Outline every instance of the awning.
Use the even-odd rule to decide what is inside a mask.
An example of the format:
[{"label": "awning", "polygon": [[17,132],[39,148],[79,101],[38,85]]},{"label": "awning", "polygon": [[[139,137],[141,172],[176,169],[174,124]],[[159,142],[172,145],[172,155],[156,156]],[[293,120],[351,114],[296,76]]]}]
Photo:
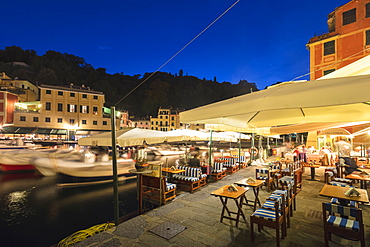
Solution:
[{"label": "awning", "polygon": [[15,134],[33,134],[36,130],[37,129],[31,128],[17,128],[14,133]]},{"label": "awning", "polygon": [[0,128],[0,133],[5,134],[14,134],[17,129],[19,129],[18,127],[8,126],[6,127],[4,127]]},{"label": "awning", "polygon": [[1,134],[42,134],[47,135],[51,134],[58,135],[65,135],[67,134],[67,130],[63,129],[59,129],[39,128],[29,128],[21,127],[7,126],[1,128],[0,131]]},{"label": "awning", "polygon": [[42,128],[38,128],[34,133],[35,134],[50,134],[51,130],[51,129]]},{"label": "awning", "polygon": [[65,135],[67,134],[67,130],[63,129],[51,129],[50,134],[55,135]]}]

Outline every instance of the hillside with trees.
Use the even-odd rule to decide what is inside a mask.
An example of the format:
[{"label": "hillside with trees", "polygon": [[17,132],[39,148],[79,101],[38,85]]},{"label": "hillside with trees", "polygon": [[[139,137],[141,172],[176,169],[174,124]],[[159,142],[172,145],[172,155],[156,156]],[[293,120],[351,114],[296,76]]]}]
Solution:
[{"label": "hillside with trees", "polygon": [[[16,46],[12,46],[0,51],[0,72],[4,72],[12,78],[17,78],[23,80],[27,80],[35,84],[64,85],[72,83],[75,85],[83,85],[97,91],[104,92],[106,101],[105,106],[109,107],[120,101],[115,108],[118,110],[127,110],[136,117],[155,116],[159,107],[170,107],[184,109],[189,109],[248,93],[252,91],[258,91],[256,85],[245,80],[241,80],[238,84],[232,84],[229,82],[217,82],[216,77],[212,80],[200,79],[196,77],[185,75],[182,70],[175,74],[163,72],[158,72],[150,77],[151,73],[147,72],[142,75],[129,76],[122,73],[108,74],[105,68],[99,68],[95,69],[82,58],[71,54],[57,52],[50,50],[43,55],[39,55],[33,50],[25,50]],[[124,100],[119,101],[130,92],[145,79],[148,80],[130,94]]]}]

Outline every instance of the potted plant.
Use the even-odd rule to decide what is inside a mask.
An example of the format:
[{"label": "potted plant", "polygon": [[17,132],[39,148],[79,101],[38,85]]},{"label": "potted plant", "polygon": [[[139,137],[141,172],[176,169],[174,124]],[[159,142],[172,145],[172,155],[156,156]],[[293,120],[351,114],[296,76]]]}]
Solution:
[{"label": "potted plant", "polygon": [[138,172],[145,171],[148,167],[147,158],[147,154],[144,148],[142,147],[140,147],[136,150],[134,158],[135,162],[135,167]]}]

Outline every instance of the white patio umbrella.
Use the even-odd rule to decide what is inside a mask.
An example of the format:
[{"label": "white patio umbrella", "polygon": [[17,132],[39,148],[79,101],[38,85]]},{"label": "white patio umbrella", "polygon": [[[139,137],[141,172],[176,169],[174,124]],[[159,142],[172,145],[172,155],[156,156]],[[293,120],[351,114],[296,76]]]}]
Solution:
[{"label": "white patio umbrella", "polygon": [[181,122],[187,123],[222,124],[239,127],[266,127],[297,124],[308,123],[314,123],[360,121],[370,121],[370,75],[361,75],[359,76],[354,76],[286,84],[279,85],[263,90],[207,105],[186,111],[180,113]]},{"label": "white patio umbrella", "polygon": [[[125,146],[130,146],[143,145],[143,143],[151,144],[167,142],[171,142],[187,140],[189,137],[182,135],[176,135],[172,133],[167,132],[134,128],[136,129],[128,129],[118,130],[116,133],[116,143],[120,146],[124,147]],[[88,137],[81,138],[77,141],[79,145],[102,146],[112,146],[112,141],[111,132],[107,132],[105,133],[99,134]]]},{"label": "white patio umbrella", "polygon": [[236,142],[237,142],[237,138],[231,135],[227,135],[222,132],[213,132],[211,137],[211,133],[209,132],[198,131],[189,129],[178,129],[167,132],[169,135],[180,136],[184,136],[184,139],[189,138],[188,140],[191,141],[210,141],[212,137],[213,142],[214,141]]}]

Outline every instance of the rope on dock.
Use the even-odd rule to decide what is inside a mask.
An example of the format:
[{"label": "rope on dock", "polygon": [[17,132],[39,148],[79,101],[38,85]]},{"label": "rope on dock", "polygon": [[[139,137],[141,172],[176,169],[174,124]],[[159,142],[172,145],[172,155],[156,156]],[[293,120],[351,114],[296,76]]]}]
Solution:
[{"label": "rope on dock", "polygon": [[102,224],[96,225],[87,229],[76,232],[60,241],[57,246],[58,247],[63,247],[70,246],[74,244],[84,240],[100,232],[105,231],[115,225],[114,223],[104,223]]}]

